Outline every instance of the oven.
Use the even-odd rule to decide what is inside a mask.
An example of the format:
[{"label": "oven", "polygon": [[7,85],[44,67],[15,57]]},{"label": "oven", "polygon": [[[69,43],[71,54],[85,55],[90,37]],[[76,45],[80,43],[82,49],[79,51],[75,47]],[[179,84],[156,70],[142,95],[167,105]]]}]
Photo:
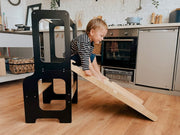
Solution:
[{"label": "oven", "polygon": [[138,29],[133,29],[129,28],[131,29],[109,29],[107,34],[102,43],[102,49],[101,62],[102,66],[108,66],[124,68],[131,69],[135,69],[136,67],[136,63],[137,45],[138,33]]}]

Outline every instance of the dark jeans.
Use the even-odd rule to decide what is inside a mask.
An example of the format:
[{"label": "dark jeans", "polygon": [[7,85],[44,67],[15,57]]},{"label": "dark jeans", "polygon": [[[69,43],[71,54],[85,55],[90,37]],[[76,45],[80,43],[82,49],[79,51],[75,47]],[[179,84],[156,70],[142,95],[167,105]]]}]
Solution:
[{"label": "dark jeans", "polygon": [[[71,55],[71,59],[75,61],[77,63],[73,63],[76,64],[74,65],[81,66],[81,60],[79,55],[77,54],[72,56]],[[91,54],[90,56],[91,64],[96,56],[95,54]]]}]

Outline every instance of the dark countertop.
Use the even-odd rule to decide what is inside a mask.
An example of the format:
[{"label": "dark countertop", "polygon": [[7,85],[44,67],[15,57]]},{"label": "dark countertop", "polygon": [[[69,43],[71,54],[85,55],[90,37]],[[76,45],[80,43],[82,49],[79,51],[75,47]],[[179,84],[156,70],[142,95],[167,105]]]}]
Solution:
[{"label": "dark countertop", "polygon": [[32,35],[32,31],[0,31],[0,33],[4,33],[13,34],[23,34]]}]

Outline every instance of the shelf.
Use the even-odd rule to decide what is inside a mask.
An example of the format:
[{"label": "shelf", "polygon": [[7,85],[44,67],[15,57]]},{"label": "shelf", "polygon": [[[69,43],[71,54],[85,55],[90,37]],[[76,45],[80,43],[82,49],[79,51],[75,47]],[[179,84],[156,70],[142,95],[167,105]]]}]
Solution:
[{"label": "shelf", "polygon": [[5,33],[0,33],[0,47],[33,47],[32,36],[33,35],[21,34]]},{"label": "shelf", "polygon": [[6,76],[0,76],[0,83],[7,82],[7,81],[11,81],[23,79],[27,77],[32,75],[34,73],[30,73],[18,74],[13,74],[7,73]]},{"label": "shelf", "polygon": [[[8,56],[10,55],[12,57],[22,57],[29,58],[33,57],[33,41],[32,34],[31,32],[23,33],[25,32],[14,33],[0,32],[0,51],[2,52],[2,56]],[[7,72],[6,75],[7,76],[0,76],[0,83],[11,81],[22,79],[26,78],[26,77],[31,75],[34,73],[17,74],[11,74]]]}]

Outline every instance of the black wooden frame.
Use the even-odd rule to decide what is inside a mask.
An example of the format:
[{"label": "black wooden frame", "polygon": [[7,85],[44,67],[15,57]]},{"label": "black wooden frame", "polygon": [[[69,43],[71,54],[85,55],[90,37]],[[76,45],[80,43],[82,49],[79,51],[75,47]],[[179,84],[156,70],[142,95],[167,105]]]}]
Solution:
[{"label": "black wooden frame", "polygon": [[[34,57],[35,71],[33,75],[25,78],[23,82],[24,103],[25,111],[25,119],[26,123],[35,123],[37,118],[57,118],[60,122],[64,123],[68,123],[72,121],[72,103],[78,103],[78,78],[77,74],[73,72],[73,82],[76,83],[76,91],[72,99],[71,96],[71,64],[70,57],[71,59],[70,48],[70,26],[73,30],[73,38],[77,36],[76,24],[72,22],[67,11],[63,10],[62,11],[58,10],[37,10],[32,12],[32,25],[33,43]],[[50,42],[50,48],[51,62],[45,62],[41,61],[40,54],[40,50],[39,27],[39,21],[42,19],[51,19],[49,26]],[[41,78],[43,82],[51,82],[51,84],[43,93],[43,103],[49,103],[53,100],[65,100],[66,106],[64,110],[42,110],[39,105],[38,82]],[[65,44],[65,58],[56,58],[55,53],[54,28],[57,26],[64,26]],[[63,79],[65,82],[66,90],[65,94],[58,94],[54,93],[53,86],[53,79]]]}]

